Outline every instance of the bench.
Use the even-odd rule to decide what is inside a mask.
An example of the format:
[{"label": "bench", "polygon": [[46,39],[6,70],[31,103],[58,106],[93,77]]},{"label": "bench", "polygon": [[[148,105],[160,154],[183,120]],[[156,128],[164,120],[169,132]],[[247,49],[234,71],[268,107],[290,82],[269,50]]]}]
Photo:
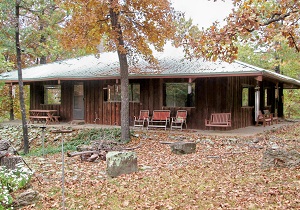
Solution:
[{"label": "bench", "polygon": [[231,113],[212,113],[210,118],[209,120],[205,119],[205,126],[212,127],[231,127]]},{"label": "bench", "polygon": [[30,123],[34,124],[34,121],[40,122],[41,121],[45,121],[45,124],[48,124],[46,125],[50,124],[51,120],[52,119],[48,116],[29,116],[29,123]]},{"label": "bench", "polygon": [[170,121],[170,110],[154,110],[153,113],[152,117],[149,119],[148,123],[147,130],[152,127],[157,128],[165,128],[165,130],[166,130],[168,122]]},{"label": "bench", "polygon": [[51,116],[53,117],[53,121],[57,123],[61,123],[59,121],[60,116],[54,115],[55,116]]}]

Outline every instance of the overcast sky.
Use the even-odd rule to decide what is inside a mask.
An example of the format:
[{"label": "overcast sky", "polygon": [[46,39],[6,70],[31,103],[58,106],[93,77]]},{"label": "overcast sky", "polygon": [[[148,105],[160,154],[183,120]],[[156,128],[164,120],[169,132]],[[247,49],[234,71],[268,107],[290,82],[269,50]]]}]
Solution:
[{"label": "overcast sky", "polygon": [[231,11],[233,7],[231,2],[233,1],[229,0],[225,0],[225,2],[221,1],[223,0],[217,0],[219,1],[215,2],[212,0],[171,0],[173,3],[174,8],[179,11],[185,12],[186,19],[191,18],[192,18],[194,23],[198,24],[199,28],[203,28],[202,27],[206,28],[210,26],[213,22],[217,20],[221,22]]}]

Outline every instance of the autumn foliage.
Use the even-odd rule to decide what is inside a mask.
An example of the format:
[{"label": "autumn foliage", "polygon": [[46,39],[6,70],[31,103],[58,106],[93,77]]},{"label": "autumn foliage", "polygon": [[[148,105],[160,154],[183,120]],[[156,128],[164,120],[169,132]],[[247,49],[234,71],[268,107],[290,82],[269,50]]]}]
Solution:
[{"label": "autumn foliage", "polygon": [[290,47],[295,48],[299,53],[300,43],[299,25],[300,3],[298,0],[272,0],[268,1],[262,0],[233,0],[234,7],[235,6],[231,13],[226,19],[226,24],[222,27],[216,22],[208,29],[201,31],[197,28],[191,25],[189,26],[185,25],[185,49],[189,56],[193,57],[193,56],[206,58],[210,60],[223,59],[221,60],[231,61],[235,60],[238,51],[237,42],[243,42],[254,41],[257,43],[272,44],[276,49],[273,38],[279,35],[283,37],[287,40]]},{"label": "autumn foliage", "polygon": [[[68,20],[63,34],[61,37],[63,44],[69,49],[83,48],[87,49],[91,52],[98,52],[100,44],[107,51],[116,51],[119,49],[127,54],[130,58],[137,58],[137,54],[149,61],[154,61],[152,54],[151,46],[155,47],[155,49],[161,51],[167,40],[171,40],[174,36],[176,29],[175,23],[180,17],[180,13],[176,13],[168,0],[159,1],[155,0],[143,1],[132,0],[124,1],[106,1],[92,0],[90,1],[80,0],[64,1],[64,8],[71,12],[72,19]],[[111,7],[118,16],[118,24],[121,28],[124,42],[124,46],[117,45],[118,41],[119,35],[114,29],[111,22],[110,11]]]}]

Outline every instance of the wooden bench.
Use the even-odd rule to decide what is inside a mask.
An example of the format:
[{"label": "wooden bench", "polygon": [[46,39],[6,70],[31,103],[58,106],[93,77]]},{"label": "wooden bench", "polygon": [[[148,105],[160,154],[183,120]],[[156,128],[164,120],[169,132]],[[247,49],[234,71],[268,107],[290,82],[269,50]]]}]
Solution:
[{"label": "wooden bench", "polygon": [[48,116],[29,116],[29,123],[35,124],[34,123],[34,121],[41,122],[41,121],[45,121],[45,124],[48,124],[46,125],[50,124],[51,120],[52,119]]},{"label": "wooden bench", "polygon": [[205,119],[205,126],[212,127],[231,127],[231,113],[212,113],[209,120]]},{"label": "wooden bench", "polygon": [[157,128],[165,128],[165,131],[170,120],[170,110],[154,110],[153,113],[152,117],[149,119],[148,123],[147,130],[152,127]]},{"label": "wooden bench", "polygon": [[53,121],[56,123],[60,123],[59,120],[60,116],[54,115],[55,116],[51,116],[53,117]]}]

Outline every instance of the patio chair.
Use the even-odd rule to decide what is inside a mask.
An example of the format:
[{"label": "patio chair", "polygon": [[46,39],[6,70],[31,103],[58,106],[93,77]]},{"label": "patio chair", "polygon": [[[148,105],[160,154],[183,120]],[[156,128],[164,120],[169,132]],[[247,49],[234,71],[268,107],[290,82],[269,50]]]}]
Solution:
[{"label": "patio chair", "polygon": [[140,110],[140,113],[138,117],[134,116],[134,127],[142,127],[143,129],[145,122],[148,122],[149,120],[149,110]]},{"label": "patio chair", "polygon": [[269,117],[271,117],[271,119],[272,125],[274,123],[278,124],[278,117],[277,113],[270,113],[270,111],[268,110],[263,110],[264,114]]},{"label": "patio chair", "polygon": [[171,124],[171,131],[174,128],[180,128],[182,130],[183,125],[184,123],[187,130],[187,127],[186,121],[187,115],[187,111],[185,110],[177,110],[176,117],[172,117]]},{"label": "patio chair", "polygon": [[264,114],[263,114],[260,110],[257,118],[256,125],[256,126],[261,122],[265,128],[266,125],[271,125],[272,121],[272,119],[270,115]]}]

